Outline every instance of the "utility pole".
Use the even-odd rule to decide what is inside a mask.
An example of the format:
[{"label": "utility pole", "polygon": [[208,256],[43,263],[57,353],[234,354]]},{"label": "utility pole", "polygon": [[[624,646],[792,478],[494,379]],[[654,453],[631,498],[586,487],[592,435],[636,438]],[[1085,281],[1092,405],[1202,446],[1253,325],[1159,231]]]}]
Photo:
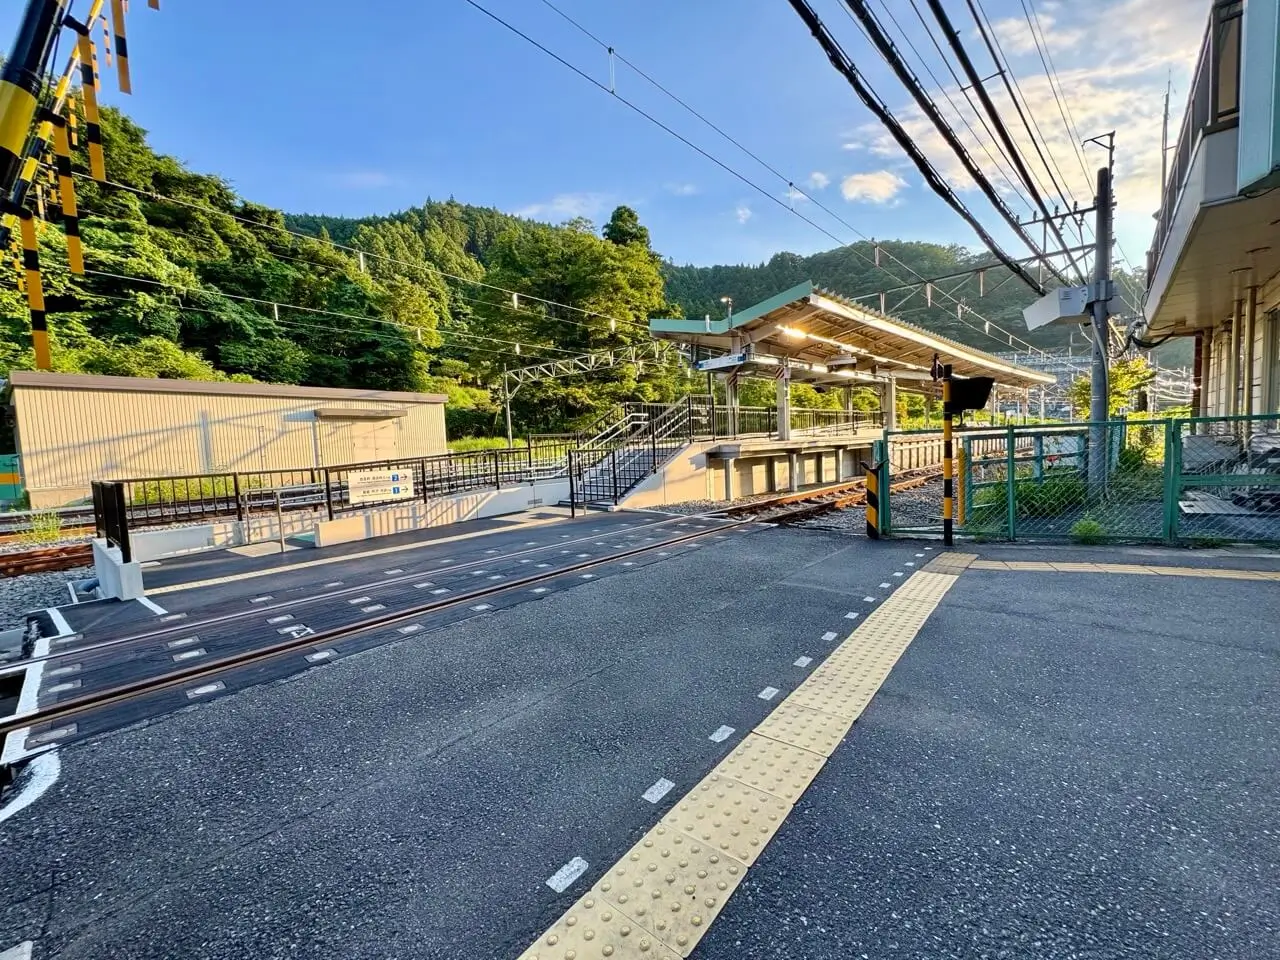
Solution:
[{"label": "utility pole", "polygon": [[61,25],[64,0],[28,0],[13,46],[0,74],[0,198],[6,206],[21,168],[23,152],[35,115],[43,78],[54,40]]},{"label": "utility pole", "polygon": [[1161,207],[1163,210],[1167,180],[1168,129],[1171,87],[1171,76],[1167,82],[1164,98],[1161,147],[1161,170],[1160,191]]},{"label": "utility pole", "polygon": [[1096,245],[1094,265],[1094,282],[1091,296],[1093,347],[1092,352],[1090,417],[1088,461],[1088,483],[1090,493],[1096,497],[1105,492],[1108,472],[1108,355],[1109,345],[1108,329],[1109,303],[1111,296],[1111,243],[1112,221],[1111,170],[1109,165],[1097,170],[1096,209]]},{"label": "utility pole", "polygon": [[506,435],[509,449],[513,448],[513,431],[511,409],[512,392],[510,385],[508,372],[504,364],[503,373],[503,390],[505,417]]}]

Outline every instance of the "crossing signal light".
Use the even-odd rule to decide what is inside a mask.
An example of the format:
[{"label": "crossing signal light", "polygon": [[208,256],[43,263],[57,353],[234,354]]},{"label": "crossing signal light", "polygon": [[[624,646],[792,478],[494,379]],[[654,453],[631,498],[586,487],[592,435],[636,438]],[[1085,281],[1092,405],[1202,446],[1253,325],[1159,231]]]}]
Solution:
[{"label": "crossing signal light", "polygon": [[953,376],[950,381],[950,397],[943,411],[954,415],[969,410],[983,409],[988,403],[995,379],[988,377],[957,378]]}]

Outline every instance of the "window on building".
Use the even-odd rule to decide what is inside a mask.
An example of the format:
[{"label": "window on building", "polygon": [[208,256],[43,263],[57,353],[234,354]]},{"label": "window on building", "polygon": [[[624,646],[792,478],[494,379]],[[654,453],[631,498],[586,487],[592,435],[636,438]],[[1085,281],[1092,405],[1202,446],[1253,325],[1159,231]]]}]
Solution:
[{"label": "window on building", "polygon": [[1239,2],[1221,3],[1215,11],[1213,46],[1214,83],[1213,88],[1213,114],[1210,121],[1216,123],[1238,118],[1239,109],[1240,55],[1243,4]]},{"label": "window on building", "polygon": [[1261,373],[1261,380],[1263,387],[1263,413],[1280,413],[1280,308],[1268,311],[1264,334],[1263,354],[1264,367]]}]

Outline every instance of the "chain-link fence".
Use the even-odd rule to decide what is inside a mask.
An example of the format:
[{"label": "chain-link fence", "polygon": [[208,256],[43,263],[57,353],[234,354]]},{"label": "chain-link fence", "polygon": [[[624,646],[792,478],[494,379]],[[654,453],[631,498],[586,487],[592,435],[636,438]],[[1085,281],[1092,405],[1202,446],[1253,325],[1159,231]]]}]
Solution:
[{"label": "chain-link fence", "polygon": [[[1280,542],[1280,415],[1015,426],[992,430],[958,431],[955,437],[955,528],[957,535],[980,539],[1068,540],[1090,544],[1115,540],[1181,542],[1204,544],[1224,542]],[[941,480],[912,483],[926,464],[935,464],[941,477],[941,435],[891,434],[886,436],[888,534],[938,534],[942,527]]]}]

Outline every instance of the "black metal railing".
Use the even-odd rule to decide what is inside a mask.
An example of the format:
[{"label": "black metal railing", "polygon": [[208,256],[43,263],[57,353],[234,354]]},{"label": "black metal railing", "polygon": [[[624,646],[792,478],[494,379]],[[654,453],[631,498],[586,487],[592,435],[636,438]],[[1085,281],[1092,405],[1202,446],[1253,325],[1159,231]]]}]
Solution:
[{"label": "black metal railing", "polygon": [[121,482],[101,481],[93,481],[91,487],[95,521],[95,536],[120,549],[122,563],[131,563],[131,547],[129,537],[129,528],[124,487]]}]

